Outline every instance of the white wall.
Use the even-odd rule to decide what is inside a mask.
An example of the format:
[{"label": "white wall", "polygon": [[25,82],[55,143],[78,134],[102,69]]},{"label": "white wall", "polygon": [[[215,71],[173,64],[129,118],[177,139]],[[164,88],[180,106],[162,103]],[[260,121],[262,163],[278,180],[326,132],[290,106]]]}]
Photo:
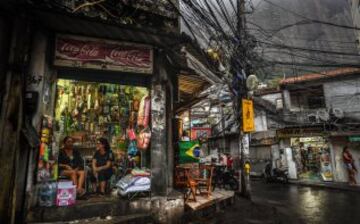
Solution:
[{"label": "white wall", "polygon": [[[353,20],[354,26],[359,27],[360,27],[360,5],[359,7],[360,1],[358,0],[350,0],[351,8],[351,12]],[[358,40],[359,42],[360,40],[360,31],[358,30],[354,30],[356,36]],[[359,46],[360,48],[360,45],[358,45]]]},{"label": "white wall", "polygon": [[267,94],[262,96],[261,97],[261,98],[272,103],[272,104],[276,104],[276,100],[278,99],[282,99],[282,93],[280,92],[278,93]]},{"label": "white wall", "polygon": [[266,131],[268,130],[267,127],[267,119],[266,112],[261,110],[262,111],[257,111],[259,110],[255,111],[255,131],[258,132]]},{"label": "white wall", "polygon": [[[345,137],[337,137],[331,139],[331,152],[334,157],[334,160],[335,164],[333,164],[334,180],[334,181],[339,182],[348,182],[348,176],[347,171],[344,165],[342,155],[342,150],[345,145],[348,145],[351,153],[355,161],[355,165],[360,172],[360,144],[358,143],[351,143],[347,142]],[[356,176],[356,179],[359,185],[360,182],[360,173],[358,172]]]}]

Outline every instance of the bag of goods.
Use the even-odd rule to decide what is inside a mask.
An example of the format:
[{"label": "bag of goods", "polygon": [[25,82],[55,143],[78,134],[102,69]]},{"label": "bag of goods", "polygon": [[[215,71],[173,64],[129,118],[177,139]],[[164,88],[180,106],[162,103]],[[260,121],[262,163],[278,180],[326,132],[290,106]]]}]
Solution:
[{"label": "bag of goods", "polygon": [[133,175],[134,177],[139,176],[150,176],[150,172],[149,171],[144,169],[134,168],[133,170],[132,168],[131,175]]},{"label": "bag of goods", "polygon": [[137,148],[142,150],[146,150],[149,146],[151,138],[151,132],[149,128],[142,130],[139,134],[137,138]]},{"label": "bag of goods", "polygon": [[140,104],[139,100],[135,99],[133,102],[133,103],[132,107],[134,111],[138,111],[140,106]]},{"label": "bag of goods", "polygon": [[132,111],[130,114],[129,121],[129,125],[130,127],[134,127],[134,126],[136,123],[136,117],[137,115],[135,111]]},{"label": "bag of goods", "polygon": [[56,182],[43,182],[45,183],[40,183],[38,186],[38,202],[39,206],[50,207],[55,205],[56,196],[57,192],[57,186]]},{"label": "bag of goods", "polygon": [[137,124],[138,126],[142,126],[146,128],[149,124],[150,116],[150,112],[151,106],[150,97],[148,96],[144,96],[141,101],[140,103],[138,115]]},{"label": "bag of goods", "polygon": [[131,141],[128,147],[128,155],[131,156],[136,156],[138,151],[136,144],[136,143],[135,141]]},{"label": "bag of goods", "polygon": [[136,140],[136,137],[135,130],[131,128],[129,129],[127,129],[127,133],[129,140],[134,141],[132,140]]}]

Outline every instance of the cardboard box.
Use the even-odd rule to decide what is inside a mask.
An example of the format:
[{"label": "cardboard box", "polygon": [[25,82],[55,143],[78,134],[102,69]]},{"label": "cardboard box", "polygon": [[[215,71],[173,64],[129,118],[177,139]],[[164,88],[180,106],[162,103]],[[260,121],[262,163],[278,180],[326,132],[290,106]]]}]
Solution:
[{"label": "cardboard box", "polygon": [[57,192],[56,203],[57,206],[67,206],[74,205],[76,201],[76,186],[70,181],[60,181],[62,182],[58,182]]}]

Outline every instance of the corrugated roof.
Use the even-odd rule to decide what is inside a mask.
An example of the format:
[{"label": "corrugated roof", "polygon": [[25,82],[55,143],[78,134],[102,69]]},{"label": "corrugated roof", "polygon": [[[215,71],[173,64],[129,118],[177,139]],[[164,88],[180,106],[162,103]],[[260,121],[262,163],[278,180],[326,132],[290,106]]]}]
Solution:
[{"label": "corrugated roof", "polygon": [[334,78],[344,76],[358,74],[360,74],[360,68],[341,68],[333,70],[316,73],[305,74],[300,76],[292,77],[287,78],[280,81],[280,85],[282,86],[300,83],[303,83],[312,81],[316,81],[324,79]]},{"label": "corrugated roof", "polygon": [[179,79],[179,83],[180,97],[184,100],[189,97],[193,97],[201,91],[207,86],[210,84],[205,80],[197,75],[181,74],[179,74],[178,79]]},{"label": "corrugated roof", "polygon": [[263,89],[258,89],[254,91],[254,95],[259,96],[270,94],[279,93],[281,92],[281,90],[277,88],[267,88]]}]

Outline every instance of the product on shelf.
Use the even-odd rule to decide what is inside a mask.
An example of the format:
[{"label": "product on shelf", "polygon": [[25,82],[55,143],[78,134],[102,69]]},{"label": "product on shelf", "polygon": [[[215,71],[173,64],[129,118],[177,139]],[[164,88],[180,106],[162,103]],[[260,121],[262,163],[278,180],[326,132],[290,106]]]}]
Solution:
[{"label": "product on shelf", "polygon": [[[119,159],[128,157],[133,158],[138,156],[138,148],[142,150],[149,148],[151,134],[151,130],[149,126],[150,120],[150,98],[148,88],[102,83],[98,83],[59,79],[57,86],[57,99],[55,111],[56,130],[55,131],[59,137],[57,140],[58,145],[61,145],[61,140],[68,135],[72,137],[75,141],[74,146],[79,149],[81,154],[91,157],[95,151],[97,139],[101,137],[107,138],[114,153],[115,159]],[[47,133],[44,133],[45,138]]]}]

